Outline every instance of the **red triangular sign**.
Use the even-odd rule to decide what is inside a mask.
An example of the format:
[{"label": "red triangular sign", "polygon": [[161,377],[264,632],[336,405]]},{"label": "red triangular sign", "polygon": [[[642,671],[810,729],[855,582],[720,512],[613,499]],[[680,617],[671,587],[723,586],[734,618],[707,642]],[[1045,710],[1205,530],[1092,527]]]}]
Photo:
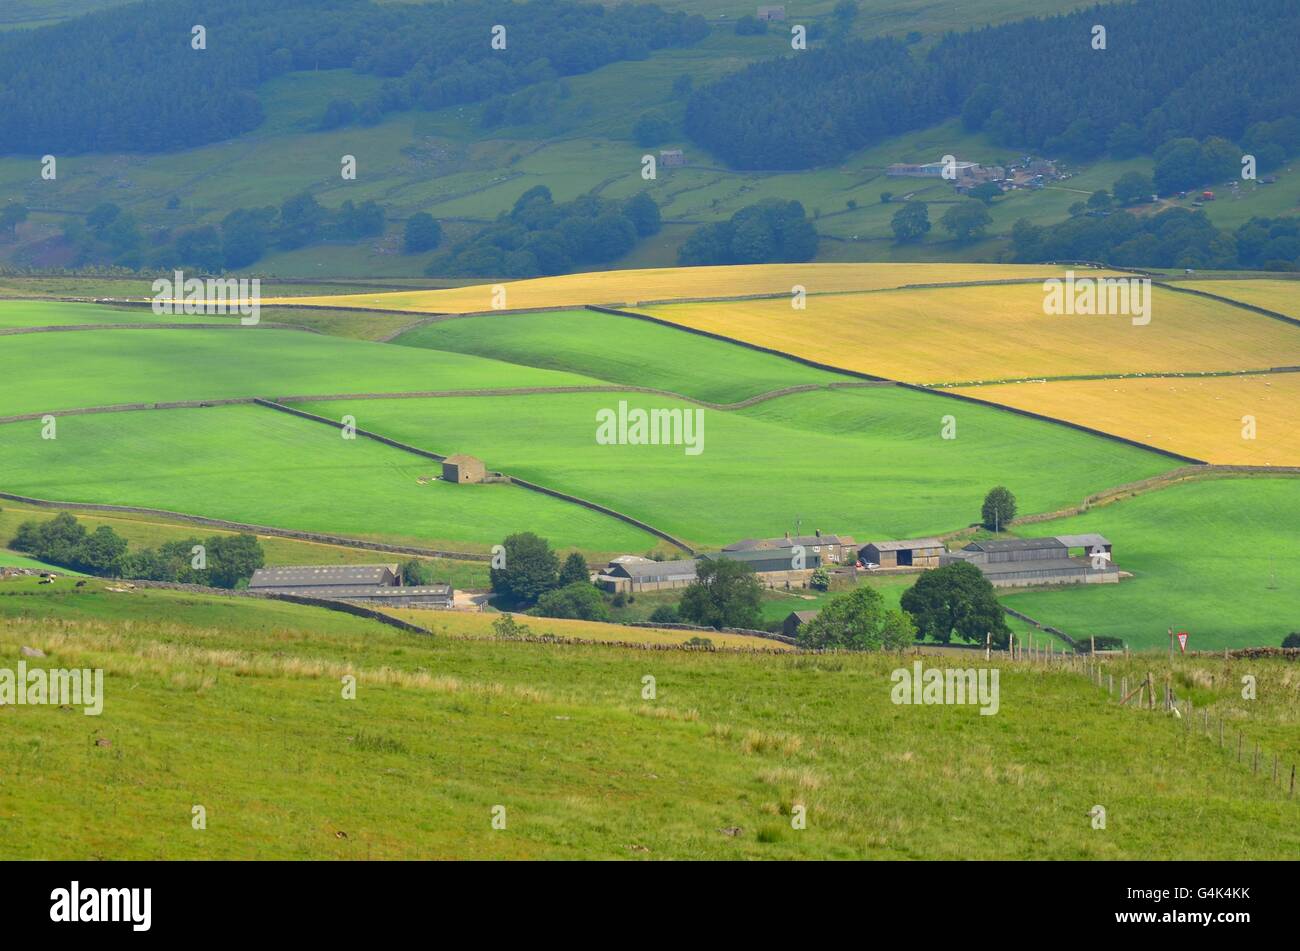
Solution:
[{"label": "red triangular sign", "polygon": [[1177,636],[1180,646],[1180,652],[1185,653],[1185,650],[1188,637],[1187,632],[1179,632]]}]

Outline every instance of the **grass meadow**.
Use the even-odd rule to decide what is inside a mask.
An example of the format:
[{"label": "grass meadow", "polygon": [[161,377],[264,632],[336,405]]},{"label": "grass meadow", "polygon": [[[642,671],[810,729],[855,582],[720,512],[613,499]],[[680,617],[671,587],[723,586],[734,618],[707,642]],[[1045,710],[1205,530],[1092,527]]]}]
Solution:
[{"label": "grass meadow", "polygon": [[[351,401],[300,404],[299,408],[324,415],[354,414],[362,427],[422,448],[471,452],[492,468],[607,504],[700,546],[720,546],[745,537],[768,537],[800,526],[859,537],[901,538],[960,528],[978,519],[983,492],[997,483],[1013,486],[1024,512],[1051,511],[1077,503],[1091,491],[1151,476],[1174,466],[1172,460],[1062,427],[922,393],[886,386],[860,389],[800,392],[735,411],[704,410],[703,452],[689,456],[681,445],[597,445],[597,412],[627,400],[630,408],[691,408],[670,398],[635,394],[545,394],[525,396]],[[945,415],[955,416],[957,437],[949,441],[941,436]],[[1060,465],[1060,459],[1084,459],[1088,465]]]},{"label": "grass meadow", "polygon": [[[530,529],[564,547],[579,547],[598,553],[643,552],[656,546],[658,539],[615,518],[510,485],[455,486],[438,480],[421,485],[417,480],[441,473],[438,464],[364,438],[345,440],[338,429],[259,407],[230,406],[69,417],[60,420],[57,440],[41,440],[38,423],[0,425],[0,485],[16,494],[66,501],[132,505],[268,526],[351,536],[456,551],[485,552],[513,532]],[[466,448],[448,444],[448,454]]]},{"label": "grass meadow", "polygon": [[[101,526],[107,526],[127,541],[130,550],[154,548],[168,542],[233,533],[174,520],[135,514],[122,514],[69,510],[91,533]],[[346,546],[312,542],[270,535],[258,536],[268,564],[317,565],[380,564],[406,560],[407,556]],[[458,589],[483,589],[489,587],[488,562],[441,558],[424,558],[439,579],[450,583]],[[0,499],[0,549],[12,539],[23,522],[50,520],[57,511]],[[0,564],[16,562],[12,559],[25,557],[11,552],[0,552]]]},{"label": "grass meadow", "polygon": [[708,402],[735,402],[786,387],[848,382],[852,379],[772,355],[644,321],[584,310],[545,313],[509,314],[442,320],[407,332],[395,340],[398,344],[464,353],[500,361],[579,374],[619,384],[658,388]]},{"label": "grass meadow", "polygon": [[1183,483],[1094,508],[1085,514],[1016,528],[1015,533],[1028,536],[1100,532],[1114,544],[1114,564],[1134,575],[1116,585],[1082,585],[1004,595],[1005,604],[1081,639],[1093,634],[1122,636],[1133,649],[1165,650],[1168,627],[1189,632],[1189,650],[1211,650],[1252,645],[1279,646],[1286,633],[1300,628],[1296,610],[1300,573],[1294,558],[1294,526],[1300,523],[1300,481],[1282,476],[1210,479]]},{"label": "grass meadow", "polygon": [[[1141,859],[1288,858],[1300,847],[1294,800],[1170,717],[1118,707],[1079,673],[992,662],[1001,674],[998,714],[981,717],[976,706],[903,706],[892,704],[890,672],[911,659],[878,655],[789,656],[561,646],[405,633],[296,606],[186,597],[174,616],[125,619],[112,608],[15,616],[11,602],[109,599],[63,592],[0,597],[0,652],[12,658],[23,644],[42,648],[47,666],[104,668],[104,709],[98,718],[54,706],[0,707],[0,853],[6,858],[601,858]],[[1270,739],[1296,710],[1294,672],[1256,661],[1248,666],[1283,695],[1261,710],[1260,739]],[[1256,715],[1233,701],[1234,679],[1185,663],[1216,685],[1197,688],[1198,705],[1233,715],[1253,739]],[[1096,803],[1107,809],[1107,829],[1093,830],[1088,814]],[[356,677],[356,699],[342,699],[343,676]],[[206,810],[206,830],[191,826],[195,804]],[[645,676],[655,678],[655,699],[641,699]],[[796,805],[806,808],[806,829],[791,825]],[[492,829],[494,807],[505,808],[506,828]],[[120,604],[167,592],[118,595]]]},{"label": "grass meadow", "polygon": [[389,346],[298,331],[243,327],[225,330],[101,330],[17,335],[5,339],[0,350],[0,416],[119,404],[286,395],[447,390],[504,387],[595,385],[598,381],[560,372],[522,367],[461,354]]}]

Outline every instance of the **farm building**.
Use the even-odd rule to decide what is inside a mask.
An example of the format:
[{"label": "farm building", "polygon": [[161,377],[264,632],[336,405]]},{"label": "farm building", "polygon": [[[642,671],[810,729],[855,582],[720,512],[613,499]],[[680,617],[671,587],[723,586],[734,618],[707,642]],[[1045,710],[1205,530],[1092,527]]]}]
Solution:
[{"label": "farm building", "polygon": [[[922,164],[900,163],[891,164],[886,170],[886,175],[892,177],[915,177],[938,178],[944,177],[945,163],[941,162],[931,162]],[[975,178],[979,173],[981,167],[977,162],[954,162],[951,167],[954,179]]]},{"label": "farm building", "polygon": [[392,606],[448,608],[452,606],[454,593],[450,584],[437,584],[418,586],[402,586],[397,564],[347,566],[285,566],[257,569],[249,583],[250,590],[268,594],[281,594],[329,600],[353,601]]},{"label": "farm building", "polygon": [[597,576],[596,584],[608,593],[653,591],[684,587],[696,581],[697,561],[690,559],[660,562],[635,556],[621,556],[609,563],[605,571]]},{"label": "farm building", "polygon": [[869,542],[859,550],[859,558],[864,563],[874,563],[882,568],[909,567],[933,568],[939,565],[941,556],[946,551],[943,543],[937,538]]},{"label": "farm building", "polygon": [[820,610],[792,611],[782,622],[782,631],[786,636],[795,637],[800,627],[817,617]]},{"label": "farm building", "polygon": [[1071,548],[1063,539],[1074,540],[1079,536],[1064,536],[1024,539],[1016,538],[972,542],[959,551],[945,553],[940,560],[942,566],[962,561],[975,565],[995,587],[1012,587],[1048,584],[1111,583],[1119,581],[1119,571],[1107,561],[1104,567],[1094,568],[1091,558],[1070,557]]},{"label": "farm building", "polygon": [[786,12],[784,6],[780,5],[770,5],[768,6],[759,6],[757,9],[756,18],[760,21],[774,22],[785,21],[786,17]]},{"label": "farm building", "polygon": [[486,470],[483,462],[476,457],[463,454],[457,454],[447,457],[442,464],[442,477],[443,481],[462,484],[480,483],[484,481]]},{"label": "farm building", "polygon": [[684,154],[681,149],[669,149],[667,150],[661,150],[659,154],[659,163],[665,167],[680,167],[686,164]]},{"label": "farm building", "polygon": [[788,552],[796,546],[802,546],[806,553],[814,553],[820,556],[822,562],[835,564],[852,563],[856,556],[856,543],[853,537],[827,534],[818,530],[812,535],[791,536],[787,533],[783,538],[744,539],[722,548],[723,553],[762,551],[777,551]]},{"label": "farm building", "polygon": [[1102,535],[1095,533],[1086,533],[1082,534],[1054,536],[1070,550],[1072,556],[1077,548],[1083,556],[1090,557],[1104,553],[1108,560],[1112,549],[1112,543]]},{"label": "farm building", "polygon": [[395,563],[376,565],[281,566],[257,569],[250,580],[249,585],[250,590],[273,590],[288,593],[307,588],[320,589],[332,587],[388,587],[400,585],[399,566]]},{"label": "farm building", "polygon": [[769,588],[807,587],[813,571],[823,565],[822,555],[814,551],[804,550],[801,568],[796,567],[795,551],[791,548],[762,549],[726,551],[701,555],[701,560],[720,559],[743,562],[757,574],[760,581]]}]

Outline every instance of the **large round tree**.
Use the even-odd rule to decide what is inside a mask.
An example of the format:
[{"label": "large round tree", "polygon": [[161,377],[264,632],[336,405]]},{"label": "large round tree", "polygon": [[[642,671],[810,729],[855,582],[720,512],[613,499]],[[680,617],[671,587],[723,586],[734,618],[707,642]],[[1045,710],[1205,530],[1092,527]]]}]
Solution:
[{"label": "large round tree", "polygon": [[1005,529],[1015,517],[1017,509],[1016,500],[1013,494],[1004,486],[996,486],[988,492],[983,503],[981,514],[983,527],[993,531],[1000,531]]},{"label": "large round tree", "polygon": [[993,646],[1005,645],[1010,631],[992,585],[976,566],[963,562],[957,562],[923,573],[914,585],[901,596],[900,607],[913,618],[919,634],[947,644],[954,635],[962,640],[979,643],[984,641],[986,634],[991,635]]}]

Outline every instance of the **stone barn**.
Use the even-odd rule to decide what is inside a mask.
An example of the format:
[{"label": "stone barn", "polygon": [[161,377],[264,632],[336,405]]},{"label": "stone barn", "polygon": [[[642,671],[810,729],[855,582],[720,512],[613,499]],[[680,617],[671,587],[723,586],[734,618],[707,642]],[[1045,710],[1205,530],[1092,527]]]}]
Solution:
[{"label": "stone barn", "polygon": [[867,543],[859,552],[862,563],[874,563],[882,568],[911,567],[931,568],[940,566],[940,556],[947,550],[937,537],[906,540],[880,541]]},{"label": "stone barn", "polygon": [[443,481],[460,484],[482,483],[487,475],[484,463],[476,457],[463,454],[457,454],[447,457],[442,464],[442,477]]}]

